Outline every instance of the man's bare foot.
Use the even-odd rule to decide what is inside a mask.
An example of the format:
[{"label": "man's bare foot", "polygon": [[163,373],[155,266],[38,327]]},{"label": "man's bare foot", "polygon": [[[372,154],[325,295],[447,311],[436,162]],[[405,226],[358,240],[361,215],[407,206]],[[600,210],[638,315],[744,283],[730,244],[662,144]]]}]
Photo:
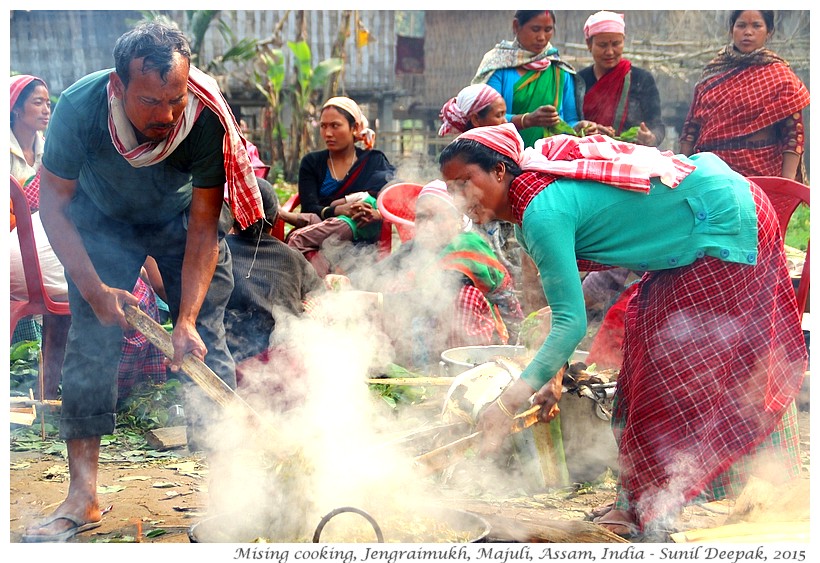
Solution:
[{"label": "man's bare foot", "polygon": [[65,541],[77,533],[91,527],[100,521],[102,516],[96,491],[97,476],[100,445],[100,435],[66,440],[70,481],[68,494],[64,502],[48,517],[30,526],[23,536],[23,542]]},{"label": "man's bare foot", "polygon": [[632,513],[627,511],[617,510],[613,509],[598,517],[593,519],[593,522],[603,527],[609,531],[624,538],[629,538],[640,535],[640,530]]},{"label": "man's bare foot", "polygon": [[68,497],[50,516],[38,521],[27,528],[24,535],[31,539],[39,537],[46,538],[58,537],[62,534],[76,528],[80,528],[86,524],[99,522],[102,517],[102,512],[96,502],[90,503]]}]

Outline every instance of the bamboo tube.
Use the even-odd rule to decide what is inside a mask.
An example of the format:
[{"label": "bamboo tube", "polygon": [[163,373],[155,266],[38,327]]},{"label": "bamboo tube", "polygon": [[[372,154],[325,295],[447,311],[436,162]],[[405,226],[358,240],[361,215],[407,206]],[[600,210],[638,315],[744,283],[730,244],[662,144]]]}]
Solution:
[{"label": "bamboo tube", "polygon": [[[212,399],[223,407],[237,406],[262,425],[269,426],[259,414],[238,395],[201,360],[189,353],[184,358],[180,369]],[[127,322],[135,329],[140,332],[168,358],[173,358],[173,346],[171,335],[158,323],[139,309],[131,305],[125,305],[124,311]]]},{"label": "bamboo tube", "polygon": [[48,399],[40,400],[32,399],[24,397],[10,397],[10,403],[12,408],[18,407],[39,406],[49,406],[54,407],[61,406],[61,400],[46,400]]},{"label": "bamboo tube", "polygon": [[369,384],[394,385],[415,386],[450,386],[456,377],[405,377],[401,378],[370,378],[365,381]]}]

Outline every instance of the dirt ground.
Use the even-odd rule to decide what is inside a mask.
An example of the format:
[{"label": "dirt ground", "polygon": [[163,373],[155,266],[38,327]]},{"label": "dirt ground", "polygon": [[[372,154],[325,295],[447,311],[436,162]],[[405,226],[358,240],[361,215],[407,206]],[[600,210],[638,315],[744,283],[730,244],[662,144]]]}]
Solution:
[{"label": "dirt ground", "polygon": [[[98,489],[102,505],[111,509],[104,516],[100,527],[78,535],[70,541],[76,543],[102,542],[107,543],[189,543],[189,528],[208,515],[208,464],[201,455],[188,452],[185,448],[163,453],[163,457],[153,458],[145,452],[135,452],[104,446],[100,467]],[[11,452],[9,468],[10,480],[10,539],[12,543],[20,542],[23,531],[35,519],[50,514],[66,495],[68,486],[67,464],[61,455],[47,453]],[[493,504],[530,512],[545,521],[586,520],[592,508],[611,501],[613,497],[612,487],[600,486],[569,494],[538,494],[497,499]],[[715,527],[727,518],[724,512],[688,506],[678,523],[678,530]],[[808,411],[800,411],[799,418],[804,464],[804,483],[808,489],[810,419]],[[448,502],[457,502],[458,492],[442,491],[442,498],[449,498]]]}]

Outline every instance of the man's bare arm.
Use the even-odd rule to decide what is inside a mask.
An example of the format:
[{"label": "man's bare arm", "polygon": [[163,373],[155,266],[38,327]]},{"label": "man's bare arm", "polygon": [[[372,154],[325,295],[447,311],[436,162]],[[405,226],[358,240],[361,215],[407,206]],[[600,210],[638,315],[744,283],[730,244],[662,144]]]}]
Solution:
[{"label": "man's bare arm", "polygon": [[173,335],[174,357],[170,364],[172,371],[178,371],[184,355],[190,352],[203,360],[207,350],[196,330],[195,323],[214,273],[218,257],[218,222],[223,200],[223,188],[218,188],[193,188],[193,196],[191,205],[185,253],[182,268],[182,291],[179,316],[175,322]]},{"label": "man's bare arm", "polygon": [[40,198],[40,213],[43,226],[56,255],[84,298],[89,304],[102,324],[107,325],[117,324],[124,329],[128,328],[122,309],[125,303],[138,305],[138,299],[128,291],[112,288],[102,282],[93,265],[75,225],[68,214],[68,207],[76,191],[76,181],[63,179],[51,173],[44,167],[41,169]]}]

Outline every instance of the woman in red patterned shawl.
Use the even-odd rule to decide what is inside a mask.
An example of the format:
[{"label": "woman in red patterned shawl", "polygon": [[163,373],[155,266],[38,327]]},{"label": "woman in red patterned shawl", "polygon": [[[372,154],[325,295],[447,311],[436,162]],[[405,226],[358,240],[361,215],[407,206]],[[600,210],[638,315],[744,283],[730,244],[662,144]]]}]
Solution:
[{"label": "woman in red patterned shawl", "polygon": [[623,140],[649,146],[659,146],[665,136],[665,128],[661,118],[660,96],[654,79],[648,71],[634,66],[623,55],[625,35],[624,15],[608,11],[600,11],[588,17],[583,28],[587,46],[593,58],[593,64],[578,72],[583,93],[583,118],[596,123],[598,132],[618,138],[628,131],[633,134],[624,135]]},{"label": "woman in red patterned shawl", "polygon": [[701,152],[714,152],[736,171],[746,176],[778,176],[803,181],[801,161],[804,147],[804,128],[801,111],[809,105],[809,92],[784,59],[765,47],[774,30],[774,11],[732,11],[730,18],[731,44],[722,49],[706,67],[695,89],[694,98],[681,134],[680,151],[686,155]]}]

